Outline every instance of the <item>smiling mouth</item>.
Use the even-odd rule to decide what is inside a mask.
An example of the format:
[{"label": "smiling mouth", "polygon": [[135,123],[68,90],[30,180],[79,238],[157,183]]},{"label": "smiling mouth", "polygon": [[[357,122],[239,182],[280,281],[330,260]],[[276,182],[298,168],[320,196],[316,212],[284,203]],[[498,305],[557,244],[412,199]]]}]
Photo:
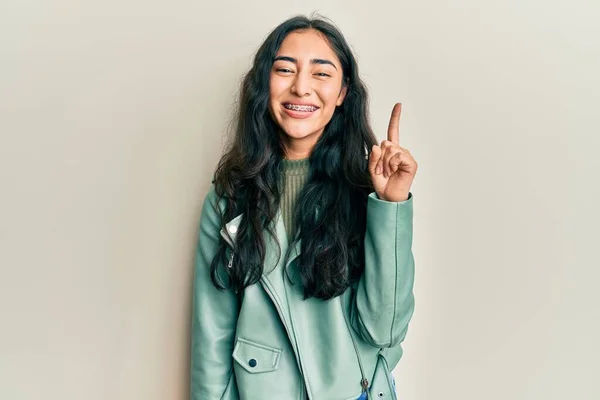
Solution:
[{"label": "smiling mouth", "polygon": [[289,110],[301,112],[313,112],[319,109],[318,107],[307,105],[298,105],[289,103],[285,103],[284,102],[283,107]]}]

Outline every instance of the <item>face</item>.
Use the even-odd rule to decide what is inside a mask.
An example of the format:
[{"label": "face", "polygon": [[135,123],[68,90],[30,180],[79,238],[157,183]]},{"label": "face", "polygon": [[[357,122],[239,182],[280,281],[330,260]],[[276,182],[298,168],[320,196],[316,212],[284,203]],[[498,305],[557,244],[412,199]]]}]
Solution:
[{"label": "face", "polygon": [[320,33],[314,30],[291,32],[284,40],[277,53],[270,74],[270,100],[269,107],[271,115],[281,129],[286,147],[294,149],[296,153],[311,148],[323,132],[325,127],[332,117],[336,107],[342,104],[346,93],[346,88],[342,87],[343,73],[339,59]]}]

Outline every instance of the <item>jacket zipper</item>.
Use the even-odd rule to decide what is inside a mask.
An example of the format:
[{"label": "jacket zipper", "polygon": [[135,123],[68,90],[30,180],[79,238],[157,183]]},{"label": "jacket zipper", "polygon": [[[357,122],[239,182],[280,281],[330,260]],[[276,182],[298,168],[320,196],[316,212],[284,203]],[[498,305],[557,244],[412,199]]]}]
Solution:
[{"label": "jacket zipper", "polygon": [[232,267],[232,266],[234,255],[235,252],[232,250],[230,259],[228,264],[228,268],[231,269]]},{"label": "jacket zipper", "polygon": [[220,233],[223,238],[229,245],[231,249],[231,253],[227,267],[228,269],[232,268],[233,260],[235,252],[234,247],[235,247],[234,244],[230,238],[226,235],[222,233],[222,230]]},{"label": "jacket zipper", "polygon": [[[274,296],[270,288],[268,288],[268,283],[262,277],[261,280],[263,283],[263,287],[266,291],[274,305],[281,320],[287,335],[291,339],[293,337],[295,342],[295,336],[290,335],[291,333],[285,322],[284,316],[279,303],[275,301]],[[299,351],[297,348],[297,342],[296,345],[292,345],[293,350],[302,376],[302,384],[301,391],[304,392],[305,384],[304,379],[305,373],[299,353]]]},{"label": "jacket zipper", "polygon": [[340,299],[340,303],[342,310],[342,314],[344,315],[344,319],[349,333],[350,335],[355,352],[358,361],[359,367],[361,374],[361,381],[362,393],[367,393],[367,400],[372,398],[369,391],[368,386],[369,386],[369,382],[365,375],[364,368],[361,359],[354,337],[351,326],[349,324],[343,302]]}]

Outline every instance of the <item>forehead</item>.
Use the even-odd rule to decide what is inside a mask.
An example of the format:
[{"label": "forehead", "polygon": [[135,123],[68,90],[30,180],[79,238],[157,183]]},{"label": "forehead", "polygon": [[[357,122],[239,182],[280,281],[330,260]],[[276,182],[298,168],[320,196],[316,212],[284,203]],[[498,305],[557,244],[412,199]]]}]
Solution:
[{"label": "forehead", "polygon": [[331,60],[336,66],[340,67],[340,61],[331,47],[322,34],[314,30],[305,30],[292,32],[286,36],[277,53],[277,56],[289,56],[297,59],[300,63],[315,58],[327,59]]}]

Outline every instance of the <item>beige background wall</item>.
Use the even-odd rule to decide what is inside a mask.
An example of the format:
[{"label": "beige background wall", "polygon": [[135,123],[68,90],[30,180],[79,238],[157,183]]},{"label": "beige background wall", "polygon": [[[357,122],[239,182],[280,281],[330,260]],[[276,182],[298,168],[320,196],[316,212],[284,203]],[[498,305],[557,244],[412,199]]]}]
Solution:
[{"label": "beige background wall", "polygon": [[185,399],[187,395],[189,309],[193,250],[200,208],[223,142],[223,135],[240,76],[267,32],[290,15],[317,10],[335,20],[353,46],[372,96],[372,121],[381,140],[394,101],[404,102],[400,141],[413,152],[421,167],[413,189],[415,196],[416,311],[397,375],[401,400],[517,400],[600,399],[600,314],[598,238],[599,164],[600,5],[594,0],[420,1],[355,2],[205,1],[3,1],[0,7],[0,396],[3,400],[56,399]]}]

